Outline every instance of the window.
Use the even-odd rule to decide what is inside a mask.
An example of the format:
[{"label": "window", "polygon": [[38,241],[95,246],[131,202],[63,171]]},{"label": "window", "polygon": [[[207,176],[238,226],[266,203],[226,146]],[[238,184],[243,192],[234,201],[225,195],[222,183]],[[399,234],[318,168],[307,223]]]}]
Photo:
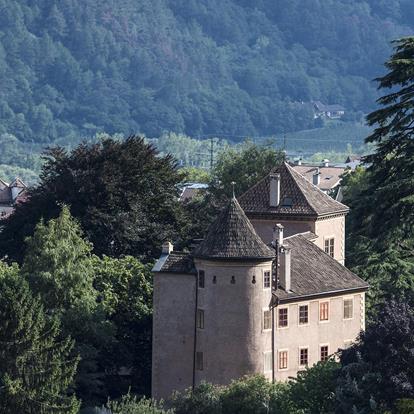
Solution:
[{"label": "window", "polygon": [[263,313],[263,330],[270,330],[271,328],[271,313],[269,310],[265,310]]},{"label": "window", "polygon": [[288,325],[288,308],[281,308],[280,310],[279,308],[279,313],[278,326],[281,327],[287,327]]},{"label": "window", "polygon": [[203,352],[197,352],[196,355],[196,364],[197,370],[203,370]]},{"label": "window", "polygon": [[324,345],[320,347],[320,359],[321,361],[325,361],[328,360],[329,354],[329,349],[328,345]]},{"label": "window", "polygon": [[272,352],[270,351],[264,353],[264,372],[267,372],[272,371]]},{"label": "window", "polygon": [[198,309],[197,312],[197,328],[202,329],[204,329],[204,310]]},{"label": "window", "polygon": [[299,323],[300,325],[307,324],[309,321],[309,316],[308,305],[300,305],[299,308]]},{"label": "window", "polygon": [[344,299],[343,303],[344,307],[344,319],[352,319],[353,317],[353,299],[351,298],[347,299]]},{"label": "window", "polygon": [[321,302],[320,305],[320,321],[328,321],[329,319],[329,302]]},{"label": "window", "polygon": [[299,351],[299,362],[300,366],[307,366],[308,364],[308,348],[301,348]]},{"label": "window", "polygon": [[324,243],[325,243],[324,249],[326,253],[330,255],[332,257],[334,257],[334,238],[327,238]]},{"label": "window", "polygon": [[204,288],[205,286],[205,272],[202,270],[199,271],[198,280],[198,287],[200,288]]},{"label": "window", "polygon": [[279,370],[288,369],[288,351],[284,350],[286,351],[279,351]]},{"label": "window", "polygon": [[265,290],[266,288],[270,288],[271,284],[271,275],[270,271],[265,271],[264,274],[264,286]]},{"label": "window", "polygon": [[231,279],[231,284],[235,284],[235,276],[232,276]]}]

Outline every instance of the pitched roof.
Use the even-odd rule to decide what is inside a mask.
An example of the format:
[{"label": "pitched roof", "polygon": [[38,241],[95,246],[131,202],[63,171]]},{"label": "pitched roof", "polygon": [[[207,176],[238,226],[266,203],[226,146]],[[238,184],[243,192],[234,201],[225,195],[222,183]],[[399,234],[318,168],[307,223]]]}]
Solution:
[{"label": "pitched roof", "polygon": [[309,182],[313,183],[313,175],[317,172],[319,172],[320,178],[320,182],[318,186],[321,190],[329,190],[335,187],[339,184],[341,180],[341,176],[345,171],[345,167],[328,166],[330,167],[318,166],[304,165],[295,165],[291,167],[298,172],[306,178]]},{"label": "pitched roof", "polygon": [[318,216],[339,213],[345,213],[349,211],[348,207],[333,199],[310,182],[285,162],[270,173],[279,173],[281,178],[280,185],[280,204],[276,207],[271,207],[269,194],[270,174],[269,174],[239,197],[240,204],[248,216],[258,214],[270,214],[278,216]]},{"label": "pitched roof", "polygon": [[257,259],[261,260],[266,259],[272,259],[275,254],[274,250],[265,245],[254,229],[238,202],[234,197],[225,208],[221,212],[216,220],[210,227],[206,237],[195,249],[193,255],[195,257],[213,259],[242,259],[246,260]]},{"label": "pitched roof", "polygon": [[196,274],[196,272],[193,260],[190,254],[182,252],[171,252],[170,254],[161,256],[153,268],[153,272],[173,273],[186,274]]},{"label": "pitched roof", "polygon": [[367,290],[368,284],[344,266],[330,256],[308,239],[302,234],[298,234],[284,239],[284,244],[291,249],[291,290],[288,292],[280,288],[276,290],[274,294],[282,301],[286,300],[299,299],[304,297],[351,290]]}]

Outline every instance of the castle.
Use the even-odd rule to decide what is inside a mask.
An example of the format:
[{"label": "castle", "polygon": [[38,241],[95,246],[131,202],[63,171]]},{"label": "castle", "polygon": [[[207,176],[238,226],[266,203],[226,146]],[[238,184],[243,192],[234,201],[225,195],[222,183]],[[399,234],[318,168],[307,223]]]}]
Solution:
[{"label": "castle", "polygon": [[259,373],[274,381],[285,380],[307,366],[326,359],[339,349],[349,346],[365,325],[365,294],[368,284],[343,266],[345,253],[345,216],[349,209],[325,194],[284,162],[237,200],[233,198],[221,212],[203,240],[191,253],[175,252],[171,243],[164,244],[162,255],[154,267],[154,293],[152,388],[154,398],[168,398],[173,391],[195,386],[202,381],[223,384],[247,374]]}]

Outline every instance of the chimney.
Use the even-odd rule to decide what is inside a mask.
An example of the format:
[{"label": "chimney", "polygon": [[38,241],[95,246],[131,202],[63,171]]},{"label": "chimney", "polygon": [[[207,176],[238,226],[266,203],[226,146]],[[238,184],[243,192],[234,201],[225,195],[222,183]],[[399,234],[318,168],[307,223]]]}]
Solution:
[{"label": "chimney", "polygon": [[319,168],[317,168],[313,175],[313,183],[316,187],[317,186],[320,184],[320,175]]},{"label": "chimney", "polygon": [[280,174],[270,174],[270,180],[269,199],[269,203],[270,207],[278,207],[280,203]]},{"label": "chimney", "polygon": [[322,161],[323,167],[329,167],[329,160],[328,159],[325,159]]},{"label": "chimney", "polygon": [[173,250],[173,244],[171,242],[167,241],[168,242],[164,242],[162,246],[162,253],[163,255],[167,255],[171,253]]},{"label": "chimney", "polygon": [[296,165],[301,166],[302,164],[302,159],[300,158],[299,157],[296,161]]},{"label": "chimney", "polygon": [[279,265],[280,263],[279,271],[279,281],[282,288],[287,292],[291,290],[291,249],[285,246],[282,246],[279,251]]},{"label": "chimney", "polygon": [[279,247],[283,245],[283,241],[284,237],[283,234],[284,226],[279,223],[275,225],[275,226],[273,229],[273,245],[276,246],[276,242]]}]

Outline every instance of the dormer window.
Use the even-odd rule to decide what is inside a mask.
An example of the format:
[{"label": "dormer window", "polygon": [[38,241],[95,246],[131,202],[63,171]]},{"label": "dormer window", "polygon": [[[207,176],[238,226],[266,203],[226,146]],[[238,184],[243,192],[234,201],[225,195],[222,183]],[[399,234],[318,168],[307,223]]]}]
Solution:
[{"label": "dormer window", "polygon": [[288,197],[284,197],[286,198],[283,198],[281,205],[283,207],[292,208],[293,202],[292,203],[292,198]]}]

